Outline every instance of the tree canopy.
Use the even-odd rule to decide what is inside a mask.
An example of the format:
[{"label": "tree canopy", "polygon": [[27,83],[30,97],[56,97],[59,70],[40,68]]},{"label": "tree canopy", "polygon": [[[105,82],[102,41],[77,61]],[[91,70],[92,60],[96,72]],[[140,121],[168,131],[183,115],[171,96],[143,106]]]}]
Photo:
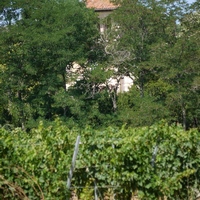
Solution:
[{"label": "tree canopy", "polygon": [[[119,7],[106,18],[100,22],[93,9],[88,9],[84,3],[77,0],[18,0],[12,1],[2,0],[0,4],[0,13],[5,23],[0,23],[0,199],[64,199],[69,198],[71,192],[76,193],[79,198],[87,200],[93,199],[94,194],[104,198],[116,198],[120,200],[137,198],[145,200],[166,199],[175,200],[194,199],[199,195],[200,187],[200,175],[199,171],[200,161],[200,54],[200,19],[199,0],[190,6],[185,1],[167,0],[113,0]],[[76,135],[81,135],[81,141],[78,157],[70,191],[66,187],[66,181],[71,162]],[[134,83],[128,92],[118,93],[118,87],[125,76],[131,78]],[[104,33],[99,33],[99,23],[104,23],[106,29]],[[19,13],[21,18],[16,18]],[[115,84],[110,84],[115,79]]]},{"label": "tree canopy", "polygon": [[[83,2],[69,0],[65,1],[32,1],[28,3],[23,0],[18,0],[10,4],[6,1],[2,1],[1,12],[7,8],[14,10],[20,9],[21,19],[0,27],[0,42],[1,46],[0,63],[1,76],[0,90],[2,95],[0,108],[1,124],[11,123],[15,126],[33,127],[35,122],[41,119],[51,121],[57,116],[61,117],[66,123],[82,125],[88,124],[96,127],[110,124],[121,125],[126,123],[132,126],[140,126],[149,125],[164,118],[170,123],[181,123],[185,129],[193,127],[199,127],[199,56],[199,10],[198,1],[190,6],[185,1],[136,1],[130,0],[112,1],[120,6],[115,10],[107,18],[100,22],[92,9],[87,9]],[[125,75],[133,79],[134,84],[128,93],[118,94],[118,87]],[[99,23],[105,23],[106,31],[99,35],[98,28]],[[74,74],[71,69],[75,63],[80,65]],[[116,81],[116,85],[109,85],[112,78]],[[71,86],[66,88],[66,83]]]},{"label": "tree canopy", "polygon": [[98,34],[97,23],[97,19],[96,15],[85,7],[83,3],[67,0],[69,1],[31,1],[31,5],[27,4],[23,1],[16,1],[14,6],[22,8],[22,19],[11,25],[7,26],[2,30],[0,39],[1,47],[1,64],[7,69],[1,75],[2,84],[1,85],[2,91],[5,95],[7,105],[1,105],[5,108],[4,111],[8,117],[5,121],[10,117],[13,124],[18,125],[26,122],[31,117],[36,118],[39,116],[50,119],[55,112],[53,110],[53,98],[60,89],[65,88],[66,80],[66,70],[67,66],[71,66],[73,62],[84,62],[89,58],[92,46]]}]

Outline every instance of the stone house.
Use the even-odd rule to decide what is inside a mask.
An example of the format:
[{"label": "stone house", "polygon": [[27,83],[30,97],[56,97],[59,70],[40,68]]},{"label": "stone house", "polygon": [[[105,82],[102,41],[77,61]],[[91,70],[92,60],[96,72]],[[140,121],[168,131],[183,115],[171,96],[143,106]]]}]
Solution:
[{"label": "stone house", "polygon": [[[104,36],[106,31],[106,26],[103,22],[103,18],[104,19],[110,15],[118,6],[117,6],[110,2],[110,0],[87,0],[85,1],[87,8],[94,9],[95,12],[98,13],[99,19],[100,19],[99,28],[101,35]],[[129,89],[133,84],[134,77],[130,77],[125,75],[122,75],[118,77],[110,77],[105,84],[102,84],[101,87],[104,88],[106,84],[107,85],[109,86],[110,90],[116,89],[117,93],[121,92],[125,92],[129,91]],[[76,63],[74,63],[72,68],[70,70],[66,70],[72,75],[73,78],[73,73],[76,80],[80,80],[84,77],[82,77],[83,69]],[[75,84],[76,81],[72,81],[72,79],[70,82],[66,84],[66,89]],[[116,72],[118,69],[113,66],[110,67]]]},{"label": "stone house", "polygon": [[[111,12],[117,8],[117,6],[109,2],[111,1],[107,0],[87,0],[86,2],[86,6],[89,8],[94,9],[97,14],[98,12],[98,15],[100,19],[100,20],[105,18],[106,17],[110,14],[113,13]],[[105,28],[104,24],[100,24],[100,32],[103,33],[106,27]]]},{"label": "stone house", "polygon": [[[102,22],[101,24],[102,19],[106,18],[106,17],[114,11],[118,6],[110,2],[110,0],[86,0],[86,4],[87,8],[95,9],[94,10],[97,14],[98,12],[98,14],[100,21],[100,27],[99,27],[101,35],[102,33],[103,35],[106,29],[106,27]],[[129,90],[129,89],[133,84],[134,77],[124,76],[121,77],[117,79],[111,77],[110,80],[111,87],[117,85],[118,89],[116,90],[119,92],[125,92]]]}]

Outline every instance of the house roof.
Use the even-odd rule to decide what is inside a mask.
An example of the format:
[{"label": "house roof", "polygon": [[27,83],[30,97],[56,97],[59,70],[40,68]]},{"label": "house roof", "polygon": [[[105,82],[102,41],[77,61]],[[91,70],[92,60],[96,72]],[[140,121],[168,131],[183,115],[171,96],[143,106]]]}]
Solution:
[{"label": "house roof", "polygon": [[117,8],[118,7],[109,1],[111,0],[86,0],[86,5],[88,8],[92,8],[96,10],[96,11],[107,10],[112,10]]}]

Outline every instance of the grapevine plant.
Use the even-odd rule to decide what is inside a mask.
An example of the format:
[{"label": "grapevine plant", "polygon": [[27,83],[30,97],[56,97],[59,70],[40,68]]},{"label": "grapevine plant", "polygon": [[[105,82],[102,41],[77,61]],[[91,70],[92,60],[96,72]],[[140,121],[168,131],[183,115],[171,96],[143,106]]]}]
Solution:
[{"label": "grapevine plant", "polygon": [[[172,200],[195,199],[200,189],[200,134],[198,130],[192,129],[188,131],[184,131],[181,126],[173,125],[170,126],[163,121],[150,127],[132,128],[128,128],[125,126],[121,128],[109,127],[99,130],[95,130],[90,127],[86,127],[81,130],[75,128],[70,129],[56,120],[51,126],[45,127],[41,122],[37,129],[34,129],[27,133],[19,128],[12,130],[5,127],[0,128],[0,199],[6,200],[19,199],[36,199],[51,200],[58,199],[60,200],[69,198],[68,193],[76,193],[79,199],[86,200],[94,199],[94,193],[100,199],[112,196],[119,200],[130,199],[135,195],[139,199],[144,199],[152,200],[166,197]],[[66,187],[66,182],[71,163],[75,143],[77,135],[81,135],[81,141],[77,158],[70,191]]]}]

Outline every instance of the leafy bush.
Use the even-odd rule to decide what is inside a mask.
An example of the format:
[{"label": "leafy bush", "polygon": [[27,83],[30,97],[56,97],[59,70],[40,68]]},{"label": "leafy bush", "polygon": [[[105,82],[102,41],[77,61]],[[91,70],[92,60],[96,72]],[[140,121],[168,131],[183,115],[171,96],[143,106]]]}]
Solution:
[{"label": "leafy bush", "polygon": [[118,128],[108,127],[103,130],[95,130],[89,127],[82,129],[70,129],[57,120],[50,126],[45,128],[41,122],[37,129],[32,129],[29,134],[20,129],[8,130],[4,128],[0,128],[0,199],[53,199],[66,199],[67,193],[66,182],[77,135],[81,134],[81,142],[72,181],[71,189],[76,192],[78,196],[89,200],[94,193],[94,186],[97,186],[98,195],[100,198],[109,194],[115,195],[116,199],[131,199],[132,195],[137,195],[141,199],[157,199],[165,196],[169,199],[195,199],[195,191],[200,190],[200,173],[199,169],[200,161],[200,134],[195,128],[185,132],[180,126],[169,126],[163,121],[150,127],[136,128]]}]

